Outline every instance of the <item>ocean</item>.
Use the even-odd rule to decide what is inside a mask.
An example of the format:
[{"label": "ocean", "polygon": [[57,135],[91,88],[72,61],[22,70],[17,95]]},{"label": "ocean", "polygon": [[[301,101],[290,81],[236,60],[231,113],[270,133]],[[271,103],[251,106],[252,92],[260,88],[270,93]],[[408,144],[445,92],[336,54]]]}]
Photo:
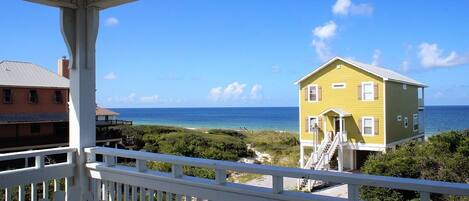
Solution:
[{"label": "ocean", "polygon": [[[298,133],[298,107],[232,107],[228,108],[111,108],[120,114],[118,119],[133,120],[136,125],[142,124],[155,125],[167,125],[184,127],[189,128],[215,128],[238,129],[261,130],[267,129],[270,130],[285,131]],[[425,106],[425,131],[427,135],[438,133],[442,131],[455,130],[460,130],[469,128],[469,106]]]}]

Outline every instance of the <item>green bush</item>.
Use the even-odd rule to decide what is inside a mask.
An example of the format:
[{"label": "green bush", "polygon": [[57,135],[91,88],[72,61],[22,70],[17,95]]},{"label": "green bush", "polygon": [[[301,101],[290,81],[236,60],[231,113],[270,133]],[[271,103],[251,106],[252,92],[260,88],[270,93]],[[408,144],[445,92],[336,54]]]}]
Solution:
[{"label": "green bush", "polygon": [[[370,156],[362,168],[362,171],[367,174],[400,177],[425,179],[432,180],[465,183],[469,183],[469,131],[452,131],[431,137],[425,142],[410,142],[403,145],[393,151],[383,154],[379,153]],[[365,200],[410,200],[418,198],[419,194],[415,192],[388,189],[366,186],[368,187],[361,187],[360,192],[361,198]],[[432,200],[469,200],[469,198],[463,198],[432,194]]]}]

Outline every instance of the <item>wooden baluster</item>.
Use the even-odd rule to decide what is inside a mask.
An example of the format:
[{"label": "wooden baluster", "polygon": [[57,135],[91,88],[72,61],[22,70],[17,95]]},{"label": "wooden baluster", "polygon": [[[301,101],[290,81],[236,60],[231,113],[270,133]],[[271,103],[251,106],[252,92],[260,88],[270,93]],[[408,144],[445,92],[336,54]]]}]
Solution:
[{"label": "wooden baluster", "polygon": [[192,199],[192,197],[191,196],[187,196],[186,194],[185,199],[185,201],[191,201]]},{"label": "wooden baluster", "polygon": [[144,187],[141,187],[139,188],[140,192],[140,201],[145,201],[146,192]]},{"label": "wooden baluster", "polygon": [[173,199],[173,194],[169,192],[166,192],[167,197],[167,201],[172,201]]},{"label": "wooden baluster", "polygon": [[129,196],[129,185],[125,184],[124,185],[124,201],[130,201]]},{"label": "wooden baluster", "polygon": [[25,201],[25,194],[24,190],[25,190],[23,185],[19,185],[18,190],[18,201]]},{"label": "wooden baluster", "polygon": [[118,183],[116,183],[116,195],[117,193],[116,198],[117,201],[122,201],[122,184]]},{"label": "wooden baluster", "polygon": [[37,201],[37,185],[36,183],[32,183],[31,186],[31,192],[30,197],[31,195],[31,201]]},{"label": "wooden baluster", "polygon": [[98,201],[102,200],[102,194],[103,196],[102,190],[103,186],[101,180],[96,180],[96,192],[95,197],[96,201]]},{"label": "wooden baluster", "polygon": [[115,199],[115,183],[113,182],[108,181],[110,182],[108,182],[109,188],[109,199],[110,201],[114,201]]},{"label": "wooden baluster", "polygon": [[61,189],[59,189],[59,184],[57,180],[58,179],[55,179],[53,180],[54,192],[56,192]]},{"label": "wooden baluster", "polygon": [[107,184],[108,182],[103,180],[102,183],[102,198],[100,199],[107,201],[108,201],[108,184]]},{"label": "wooden baluster", "polygon": [[178,194],[175,194],[176,201],[182,201],[182,195]]},{"label": "wooden baluster", "polygon": [[359,199],[359,194],[358,190],[359,186],[357,185],[352,184],[348,184],[348,200],[353,201],[358,201]]},{"label": "wooden baluster", "polygon": [[163,201],[163,192],[161,191],[157,191],[157,201]]},{"label": "wooden baluster", "polygon": [[131,191],[132,195],[131,194],[132,198],[131,200],[133,201],[137,201],[137,187],[136,186],[132,186],[132,193]]},{"label": "wooden baluster", "polygon": [[273,181],[272,187],[273,193],[277,194],[283,192],[283,177],[281,176],[277,176],[273,175],[272,178],[273,178],[272,182]]},{"label": "wooden baluster", "polygon": [[148,191],[149,197],[148,201],[154,201],[154,190],[150,189]]},{"label": "wooden baluster", "polygon": [[215,171],[216,175],[215,176],[215,180],[217,184],[222,185],[226,183],[226,172],[225,170],[217,169]]},{"label": "wooden baluster", "polygon": [[49,181],[44,181],[42,187],[43,190],[42,197],[43,200],[49,200]]},{"label": "wooden baluster", "polygon": [[5,201],[12,201],[12,194],[13,192],[11,188],[5,188],[5,196],[4,194],[5,198]]}]

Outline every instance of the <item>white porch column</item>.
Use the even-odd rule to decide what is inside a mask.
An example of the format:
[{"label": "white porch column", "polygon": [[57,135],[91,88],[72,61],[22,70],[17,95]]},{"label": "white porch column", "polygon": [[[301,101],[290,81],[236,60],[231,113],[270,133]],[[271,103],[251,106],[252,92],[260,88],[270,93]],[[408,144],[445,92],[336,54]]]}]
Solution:
[{"label": "white porch column", "polygon": [[86,171],[85,164],[86,160],[83,148],[95,146],[96,142],[96,136],[95,113],[96,108],[95,95],[95,46],[99,22],[99,8],[85,5],[82,1],[82,4],[77,4],[78,8],[74,9],[62,7],[60,10],[61,30],[69,51],[71,60],[70,69],[70,90],[69,113],[69,146],[77,148],[76,162],[77,166],[71,188],[66,197],[67,200],[88,200],[92,197],[89,191],[89,180]]},{"label": "white porch column", "polygon": [[338,159],[338,171],[341,172],[343,171],[343,166],[344,162],[343,155],[343,144],[342,146],[343,138],[343,117],[344,116],[340,115],[339,120],[339,136],[335,136],[338,137],[339,137],[339,142]]}]

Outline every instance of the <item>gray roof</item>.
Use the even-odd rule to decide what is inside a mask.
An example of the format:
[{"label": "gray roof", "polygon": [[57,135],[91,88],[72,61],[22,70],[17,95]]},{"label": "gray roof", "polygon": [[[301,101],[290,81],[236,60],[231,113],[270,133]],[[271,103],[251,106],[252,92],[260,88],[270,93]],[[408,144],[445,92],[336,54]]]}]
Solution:
[{"label": "gray roof", "polygon": [[49,113],[29,114],[1,114],[0,117],[0,124],[10,123],[14,123],[39,122],[63,122],[68,121],[68,113],[64,112],[66,113]]},{"label": "gray roof", "polygon": [[10,61],[0,61],[0,86],[7,86],[30,87],[42,87],[65,88],[69,88],[69,81],[68,79],[39,66],[31,63],[26,62]]},{"label": "gray roof", "polygon": [[330,60],[312,72],[302,78],[296,82],[296,84],[300,83],[300,82],[309,77],[320,70],[324,68],[331,63],[337,60],[341,60],[354,66],[375,75],[382,78],[386,80],[404,83],[418,86],[422,87],[426,87],[428,86],[424,84],[413,79],[393,71],[386,68],[373,65],[369,64],[362,63],[351,59],[346,59],[339,57],[334,57],[334,58]]}]

